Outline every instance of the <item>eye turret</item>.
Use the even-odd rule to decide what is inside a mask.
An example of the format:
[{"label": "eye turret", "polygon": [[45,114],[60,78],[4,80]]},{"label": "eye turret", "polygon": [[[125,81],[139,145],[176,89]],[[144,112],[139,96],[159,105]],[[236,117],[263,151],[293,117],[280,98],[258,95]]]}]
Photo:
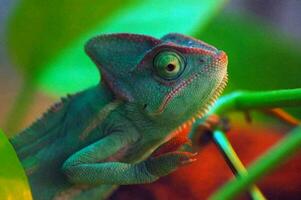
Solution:
[{"label": "eye turret", "polygon": [[184,70],[185,66],[184,60],[183,60],[182,56],[175,52],[171,51],[163,51],[156,55],[154,59],[154,67],[157,74],[162,78],[167,80],[171,80],[175,79],[181,75]]}]

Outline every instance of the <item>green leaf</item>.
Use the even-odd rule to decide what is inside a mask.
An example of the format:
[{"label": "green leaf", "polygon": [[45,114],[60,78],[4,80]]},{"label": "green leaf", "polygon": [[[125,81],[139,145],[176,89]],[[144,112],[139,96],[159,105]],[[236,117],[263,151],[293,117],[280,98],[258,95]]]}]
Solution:
[{"label": "green leaf", "polygon": [[0,158],[1,162],[0,173],[0,199],[4,199],[19,200],[17,199],[31,200],[32,198],[30,188],[28,184],[26,175],[20,162],[12,146],[3,132],[0,129]]},{"label": "green leaf", "polygon": [[103,33],[122,32],[141,33],[159,37],[169,32],[178,32],[188,34],[193,33],[196,29],[204,26],[212,16],[223,4],[225,0],[205,0],[201,1],[197,0],[189,0],[184,2],[179,0],[172,1],[166,0],[150,0],[140,1],[136,0],[120,1],[95,1],[79,0],[75,1],[67,0],[40,1],[38,0],[27,0],[21,2],[10,23],[9,40],[10,49],[14,58],[17,62],[26,79],[35,79],[36,81],[43,90],[56,95],[62,95],[66,93],[75,92],[96,84],[99,80],[99,73],[94,65],[83,52],[83,44],[92,36]]}]

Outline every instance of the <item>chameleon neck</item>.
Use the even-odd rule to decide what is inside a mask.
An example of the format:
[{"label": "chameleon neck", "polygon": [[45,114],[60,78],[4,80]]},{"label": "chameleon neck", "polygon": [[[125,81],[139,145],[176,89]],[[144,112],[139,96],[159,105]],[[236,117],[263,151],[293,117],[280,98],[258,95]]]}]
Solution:
[{"label": "chameleon neck", "polygon": [[37,120],[28,128],[18,134],[10,140],[21,160],[32,154],[36,153],[45,147],[45,145],[50,144],[54,141],[58,134],[63,134],[60,125],[62,122],[66,123],[70,123],[79,122],[76,128],[78,129],[82,129],[87,125],[81,122],[87,121],[83,119],[93,118],[98,111],[108,103],[111,102],[114,97],[112,93],[105,84],[100,84],[98,85],[73,95],[70,95],[65,98],[63,98],[57,103],[52,106],[41,118]]}]

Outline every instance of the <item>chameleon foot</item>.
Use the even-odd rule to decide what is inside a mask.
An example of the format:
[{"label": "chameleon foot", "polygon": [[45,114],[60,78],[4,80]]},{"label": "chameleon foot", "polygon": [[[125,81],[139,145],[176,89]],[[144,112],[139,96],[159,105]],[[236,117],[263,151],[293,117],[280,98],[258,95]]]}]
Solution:
[{"label": "chameleon foot", "polygon": [[182,166],[184,166],[193,162],[196,161],[196,157],[197,153],[174,151],[175,152],[171,152],[152,158],[151,158],[146,161],[146,165],[149,172],[153,175],[159,177],[164,176],[172,172],[178,168]]},{"label": "chameleon foot", "polygon": [[228,119],[226,118],[220,118],[219,116],[215,115],[210,115],[204,120],[198,123],[194,124],[190,133],[189,136],[192,142],[192,151],[195,152],[199,151],[201,147],[208,143],[211,140],[213,131],[217,128],[226,132],[230,130],[230,124]]}]

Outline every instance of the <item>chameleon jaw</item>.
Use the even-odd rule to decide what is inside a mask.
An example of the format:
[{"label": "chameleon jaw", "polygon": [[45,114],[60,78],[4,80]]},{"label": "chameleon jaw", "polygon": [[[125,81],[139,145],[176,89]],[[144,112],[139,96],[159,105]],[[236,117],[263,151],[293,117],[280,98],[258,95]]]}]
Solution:
[{"label": "chameleon jaw", "polygon": [[219,97],[226,86],[228,81],[228,74],[226,73],[221,82],[216,89],[210,99],[208,99],[207,103],[204,105],[203,105],[201,109],[197,111],[197,113],[192,117],[182,124],[176,129],[176,132],[179,132],[186,128],[187,126],[191,126],[196,120],[196,119],[200,119],[203,118],[206,113],[208,113],[210,107],[214,104],[218,97]]}]

